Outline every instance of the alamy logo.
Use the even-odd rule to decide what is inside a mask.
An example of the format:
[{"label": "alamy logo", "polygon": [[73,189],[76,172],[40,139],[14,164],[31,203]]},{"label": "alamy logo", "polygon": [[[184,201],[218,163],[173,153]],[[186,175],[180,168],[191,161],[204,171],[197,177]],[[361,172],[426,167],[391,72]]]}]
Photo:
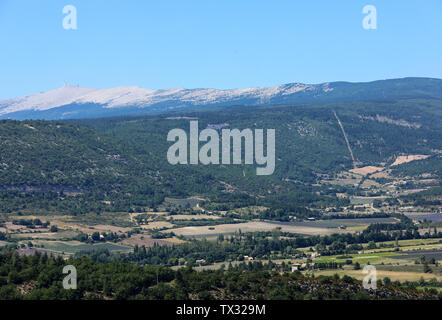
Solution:
[{"label": "alamy logo", "polygon": [[363,7],[363,9],[362,13],[367,15],[363,18],[362,22],[362,25],[365,30],[376,29],[377,29],[377,10],[375,6],[373,5],[367,5]]},{"label": "alamy logo", "polygon": [[74,265],[68,265],[63,267],[63,274],[67,274],[67,275],[63,280],[63,288],[67,290],[73,289],[77,289],[77,271]]},{"label": "alamy logo", "polygon": [[71,5],[67,5],[63,7],[62,13],[66,15],[63,19],[62,24],[64,29],[67,30],[77,30],[77,10],[75,6]]},{"label": "alamy logo", "polygon": [[372,265],[365,265],[363,269],[363,273],[368,275],[364,277],[363,282],[363,288],[367,290],[371,290],[369,289],[376,290],[377,288],[377,274],[376,267]]},{"label": "alamy logo", "polygon": [[[238,129],[221,129],[221,163],[226,165],[231,164],[242,164],[244,154],[244,164],[257,164],[256,175],[270,175],[274,172],[275,166],[275,129],[267,129],[266,152],[264,156],[264,129],[255,129],[254,132],[250,129],[244,129],[241,131]],[[187,133],[183,130],[178,128],[170,130],[167,136],[167,141],[176,142],[168,148],[167,156],[168,162],[173,165],[180,164],[191,164],[196,165],[200,163],[204,165],[213,164],[220,164],[220,136],[217,130],[208,128],[204,129],[199,134],[198,127],[198,121],[190,121],[190,140],[188,144]],[[199,142],[206,142],[200,149]],[[188,160],[188,145],[189,143],[190,154]],[[245,147],[244,152],[242,148],[243,142]]]}]

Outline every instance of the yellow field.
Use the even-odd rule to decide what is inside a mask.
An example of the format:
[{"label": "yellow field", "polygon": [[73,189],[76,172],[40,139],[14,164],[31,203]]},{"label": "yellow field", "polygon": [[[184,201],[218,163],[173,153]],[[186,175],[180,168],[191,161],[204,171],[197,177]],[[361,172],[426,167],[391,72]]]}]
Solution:
[{"label": "yellow field", "polygon": [[145,225],[141,225],[141,228],[144,229],[153,229],[172,228],[173,226],[173,224],[169,222],[165,221],[155,221],[153,222],[149,222],[149,224]]},{"label": "yellow field", "polygon": [[[403,282],[408,280],[409,281],[418,281],[422,276],[425,280],[429,280],[435,277],[438,281],[442,281],[442,276],[429,273],[405,272],[395,271],[391,271],[377,270],[377,279],[382,279],[385,277],[389,277],[393,281],[399,281]],[[337,273],[341,277],[345,275],[361,280],[367,275],[362,272],[362,270],[323,270],[321,271],[315,271],[312,273],[316,276],[322,275],[331,276]]]},{"label": "yellow field", "polygon": [[358,174],[364,175],[376,172],[381,171],[385,168],[381,167],[371,166],[364,166],[366,167],[357,168],[349,170],[351,172]]}]

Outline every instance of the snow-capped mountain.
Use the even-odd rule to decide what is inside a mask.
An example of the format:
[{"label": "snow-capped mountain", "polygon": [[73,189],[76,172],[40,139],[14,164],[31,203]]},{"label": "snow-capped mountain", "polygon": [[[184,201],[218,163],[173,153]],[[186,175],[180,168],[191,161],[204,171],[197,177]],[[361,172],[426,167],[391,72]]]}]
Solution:
[{"label": "snow-capped mountain", "polygon": [[324,92],[329,91],[328,84],[316,85],[308,85],[297,83],[272,87],[223,90],[211,89],[169,89],[153,90],[142,88],[136,86],[105,89],[84,88],[72,86],[68,86],[23,97],[0,101],[0,118],[22,118],[26,115],[34,118],[41,114],[43,119],[48,118],[44,114],[51,114],[61,107],[59,118],[67,118],[81,116],[73,110],[65,110],[65,107],[74,105],[81,106],[89,105],[89,108],[98,108],[105,113],[105,109],[115,109],[108,112],[114,114],[116,109],[123,108],[131,113],[131,108],[144,109],[148,112],[180,108],[188,106],[203,106],[227,104],[264,104],[271,103],[274,98],[288,96],[302,91],[309,92],[317,90]]},{"label": "snow-capped mountain", "polygon": [[92,88],[83,88],[71,86],[65,86],[63,87],[48,91],[30,95],[18,98],[14,98],[0,101],[0,115],[21,111],[30,110],[45,110],[64,105],[70,104],[78,98],[96,90]]},{"label": "snow-capped mountain", "polygon": [[386,80],[363,83],[333,82],[314,85],[310,84],[294,83],[271,87],[221,90],[215,89],[171,89],[151,90],[135,86],[104,89],[85,88],[73,86],[64,86],[60,88],[23,97],[9,99],[0,101],[0,119],[60,119],[98,117],[170,111],[188,108],[231,105],[257,105],[307,103],[313,102],[360,100],[411,97],[421,97],[442,98],[442,80],[425,78],[403,78],[405,79]]}]

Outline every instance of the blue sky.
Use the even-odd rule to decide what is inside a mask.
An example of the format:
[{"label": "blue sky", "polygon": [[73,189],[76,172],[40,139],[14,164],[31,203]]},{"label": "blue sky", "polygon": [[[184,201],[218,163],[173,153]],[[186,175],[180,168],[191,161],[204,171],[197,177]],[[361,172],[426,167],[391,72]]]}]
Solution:
[{"label": "blue sky", "polygon": [[[180,1],[44,0],[38,1],[0,0],[0,99],[25,95],[62,86],[64,81],[76,85],[100,88],[134,85],[153,89],[177,87],[193,88],[208,87],[220,89],[275,85],[292,82],[317,83],[340,80],[351,81],[363,81],[410,76],[424,76],[442,78],[442,0],[368,0],[310,1],[210,0]],[[78,30],[63,30],[63,6],[73,4],[77,8]],[[367,3],[377,7],[377,30],[362,29],[363,8]]]}]

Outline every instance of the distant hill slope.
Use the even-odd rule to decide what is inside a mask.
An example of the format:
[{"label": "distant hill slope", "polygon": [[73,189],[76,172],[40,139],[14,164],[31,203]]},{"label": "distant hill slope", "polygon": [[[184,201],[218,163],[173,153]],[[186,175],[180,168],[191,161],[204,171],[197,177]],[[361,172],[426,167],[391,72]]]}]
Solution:
[{"label": "distant hill slope", "polygon": [[222,90],[212,89],[173,89],[151,90],[138,87],[121,87],[106,89],[82,88],[69,86],[23,97],[4,100],[0,101],[0,119],[44,119],[48,120],[90,118],[152,113],[218,106],[239,105],[248,106],[253,105],[290,104],[347,101],[374,101],[418,98],[433,99],[442,99],[442,80],[429,78],[404,78],[400,79],[382,80],[362,83],[334,82],[319,84],[311,84],[293,83],[272,87]]},{"label": "distant hill slope", "polygon": [[[24,121],[0,120],[0,212],[11,212],[19,210],[41,210],[73,213],[111,211],[136,211],[141,207],[152,207],[162,202],[165,196],[184,197],[198,194],[227,205],[260,205],[282,209],[292,215],[307,215],[307,209],[344,201],[335,197],[336,191],[318,183],[324,175],[331,177],[337,173],[353,167],[352,159],[341,129],[334,114],[338,115],[357,163],[362,166],[392,163],[397,155],[408,154],[437,155],[442,149],[442,100],[428,99],[405,99],[407,100],[340,102],[277,106],[238,106],[144,116],[58,121],[28,120]],[[189,130],[189,117],[198,119],[200,129],[219,124],[226,124],[231,128],[274,128],[276,132],[276,170],[271,176],[256,176],[256,165],[170,165],[167,161],[167,150],[172,143],[166,141],[167,133],[174,128]],[[419,173],[429,168],[437,168],[439,161],[429,166],[425,162]]]}]

